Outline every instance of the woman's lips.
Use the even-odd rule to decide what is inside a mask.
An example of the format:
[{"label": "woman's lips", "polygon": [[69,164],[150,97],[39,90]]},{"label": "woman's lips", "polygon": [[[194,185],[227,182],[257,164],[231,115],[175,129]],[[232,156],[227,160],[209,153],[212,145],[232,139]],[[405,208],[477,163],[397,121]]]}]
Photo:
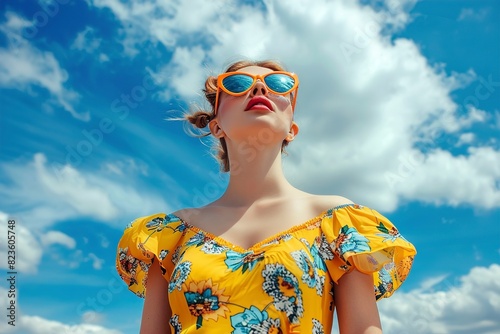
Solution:
[{"label": "woman's lips", "polygon": [[253,97],[248,103],[246,107],[245,111],[250,110],[264,110],[273,111],[273,108],[271,103],[267,98],[259,96],[260,97]]}]

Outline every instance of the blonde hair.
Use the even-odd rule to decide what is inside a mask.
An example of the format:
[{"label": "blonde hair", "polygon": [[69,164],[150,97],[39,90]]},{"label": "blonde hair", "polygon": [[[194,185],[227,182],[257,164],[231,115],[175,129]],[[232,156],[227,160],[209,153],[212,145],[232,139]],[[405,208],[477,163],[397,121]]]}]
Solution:
[{"label": "blonde hair", "polygon": [[[211,120],[215,118],[215,102],[217,90],[217,76],[209,76],[205,82],[205,87],[203,91],[206,99],[209,103],[211,107],[211,111],[202,110],[198,110],[190,114],[185,115],[185,119],[194,127],[200,129],[206,128]],[[252,66],[257,66],[267,68],[276,71],[285,71],[285,69],[282,65],[275,61],[269,60],[258,61],[242,60],[230,64],[224,73],[237,71],[245,67]],[[216,148],[216,157],[220,164],[222,172],[229,172],[230,170],[227,147],[224,138],[221,138]],[[280,151],[285,152],[284,148],[288,145],[288,141],[284,140]],[[210,135],[210,132],[200,134],[202,137]]]}]

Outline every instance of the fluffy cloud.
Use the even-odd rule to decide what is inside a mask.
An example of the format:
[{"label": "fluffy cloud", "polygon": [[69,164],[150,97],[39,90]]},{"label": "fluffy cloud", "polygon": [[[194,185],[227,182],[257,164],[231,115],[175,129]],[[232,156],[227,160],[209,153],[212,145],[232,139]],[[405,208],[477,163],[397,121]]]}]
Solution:
[{"label": "fluffy cloud", "polygon": [[488,267],[475,267],[466,275],[455,281],[444,277],[434,282],[435,285],[426,286],[406,293],[398,292],[392,297],[379,303],[380,312],[384,327],[384,333],[441,334],[491,334],[500,332],[500,320],[497,316],[500,312],[500,283],[498,279],[500,272],[500,265],[495,264]]},{"label": "fluffy cloud", "polygon": [[[26,227],[21,221],[17,220],[5,213],[0,211],[0,235],[7,237],[7,235],[11,235],[15,236],[15,243],[13,244],[15,247],[15,270],[24,273],[31,273],[36,272],[39,263],[43,254],[43,248],[39,241],[29,228]],[[0,255],[2,259],[8,259],[8,251],[10,250],[7,243],[3,242],[0,245]],[[8,264],[6,260],[5,260],[0,263],[0,268],[9,270]],[[7,224],[8,220],[14,220],[13,228],[9,229]]]},{"label": "fluffy cloud", "polygon": [[8,327],[2,324],[4,328],[2,333],[33,334],[45,334],[49,333],[72,334],[121,334],[121,331],[110,329],[94,324],[81,324],[75,325],[65,324],[57,321],[45,319],[41,317],[24,315],[20,317],[15,327]]},{"label": "fluffy cloud", "polygon": [[[139,216],[145,212],[153,212],[168,207],[162,200],[150,195],[140,193],[131,187],[117,181],[105,173],[94,175],[82,173],[69,165],[62,166],[50,164],[45,156],[40,153],[35,155],[30,163],[7,163],[1,166],[5,175],[13,184],[8,186],[0,184],[0,193],[5,199],[4,204],[10,207],[13,215],[19,216],[31,227],[38,230],[42,230],[56,222],[84,216],[104,221],[110,225],[123,227],[126,219]],[[59,239],[68,246],[72,241]],[[31,203],[27,208],[26,203]]]},{"label": "fluffy cloud", "polygon": [[[411,19],[409,11],[416,1],[388,1],[378,10],[350,1],[294,1],[293,5],[276,1],[264,1],[262,5],[213,5],[207,2],[185,3],[132,1],[125,4],[115,0],[93,0],[93,6],[109,8],[122,23],[121,41],[132,50],[148,40],[153,40],[173,50],[173,57],[160,71],[169,95],[172,90],[189,99],[194,99],[206,76],[219,71],[237,55],[253,58],[278,58],[300,75],[301,80],[296,119],[301,127],[301,133],[291,147],[286,163],[286,173],[294,184],[308,191],[319,193],[339,193],[383,211],[395,210],[401,199],[418,200],[440,204],[455,205],[465,204],[486,208],[498,207],[500,192],[496,185],[499,180],[498,168],[485,166],[486,161],[498,165],[499,150],[473,139],[472,127],[487,120],[487,113],[468,105],[458,105],[451,97],[453,91],[462,88],[477,79],[473,71],[446,74],[441,64],[430,64],[413,41],[390,36],[394,31],[403,28]],[[396,185],[388,179],[388,175],[395,174],[407,157],[418,160],[418,167]],[[444,151],[438,144],[441,137],[450,137],[467,149],[467,153],[461,157]],[[479,176],[481,187],[471,178],[462,176],[470,172]],[[484,196],[477,196],[478,187],[492,199],[484,202]],[[457,194],[449,189],[462,189]]]},{"label": "fluffy cloud", "polygon": [[[494,264],[489,267],[475,267],[466,275],[457,279],[453,279],[445,275],[429,278],[423,281],[419,288],[406,292],[398,291],[391,297],[378,302],[379,311],[384,333],[391,334],[409,333],[414,334],[494,334],[500,332],[500,321],[497,316],[500,311],[500,284],[497,279],[500,272],[500,265]],[[334,326],[333,334],[338,334],[338,329]]]},{"label": "fluffy cloud", "polygon": [[0,48],[0,58],[3,60],[0,63],[0,87],[12,88],[24,91],[30,94],[34,94],[33,87],[40,87],[48,91],[53,99],[47,103],[59,106],[70,112],[73,117],[85,121],[89,120],[90,117],[88,112],[78,112],[73,105],[78,101],[79,97],[78,93],[70,89],[66,88],[64,84],[68,78],[67,72],[61,68],[57,60],[51,52],[43,51],[31,45],[29,41],[22,36],[22,30],[31,26],[31,23],[14,13],[10,12],[6,12],[6,21],[0,25],[0,30],[7,38],[9,43],[6,48]]},{"label": "fluffy cloud", "polygon": [[[15,270],[21,273],[35,274],[41,261],[42,257],[46,254],[54,261],[67,268],[74,268],[79,267],[82,263],[91,262],[94,269],[98,270],[102,269],[104,260],[98,257],[93,252],[86,255],[81,250],[75,249],[76,241],[71,237],[59,231],[51,230],[44,232],[37,229],[27,228],[24,220],[14,219],[6,213],[0,211],[0,235],[8,236],[8,220],[14,220],[12,231],[16,237],[15,246],[16,259]],[[0,256],[6,260],[8,257],[9,245],[3,242],[0,246]],[[60,245],[75,251],[69,252],[59,252],[56,248],[52,248],[51,245]],[[7,261],[3,261],[0,265],[0,268],[9,270]],[[105,239],[100,242],[103,247],[109,242]]]},{"label": "fluffy cloud", "polygon": [[[72,334],[121,334],[119,330],[108,329],[96,324],[103,320],[103,315],[96,312],[87,312],[82,315],[82,323],[77,325],[71,324],[66,324],[56,321],[47,319],[37,316],[23,314],[16,296],[14,299],[4,298],[0,298],[0,305],[2,310],[6,310],[11,300],[14,300],[16,305],[16,315],[15,326],[8,325],[5,320],[0,323],[0,332],[6,334],[10,333],[23,334],[45,334],[49,333]],[[8,295],[8,290],[0,286],[0,293],[3,297]]]},{"label": "fluffy cloud", "polygon": [[[396,174],[394,189],[404,197],[409,199],[432,203],[439,205],[444,204],[455,206],[465,203],[484,208],[493,208],[498,207],[500,200],[500,193],[498,189],[498,180],[500,180],[500,152],[489,147],[468,147],[466,155],[453,156],[450,152],[439,149],[428,155],[420,162],[414,160],[414,165],[409,158],[404,167],[402,163],[399,167],[399,174]],[[386,174],[388,182],[394,175]]]}]

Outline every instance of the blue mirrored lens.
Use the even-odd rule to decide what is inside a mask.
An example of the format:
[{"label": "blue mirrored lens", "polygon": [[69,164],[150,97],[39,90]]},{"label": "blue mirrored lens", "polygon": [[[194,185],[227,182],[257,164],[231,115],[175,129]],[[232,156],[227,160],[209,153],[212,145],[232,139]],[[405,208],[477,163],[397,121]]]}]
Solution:
[{"label": "blue mirrored lens", "polygon": [[285,93],[289,91],[294,86],[295,80],[291,77],[287,75],[283,74],[271,74],[267,76],[266,76],[264,80],[267,86],[272,90],[278,93]]},{"label": "blue mirrored lens", "polygon": [[241,75],[235,74],[237,75],[232,75],[227,77],[222,80],[222,83],[225,88],[231,92],[236,93],[240,93],[245,91],[249,88],[250,88],[253,82],[253,78],[249,76],[245,75]]}]

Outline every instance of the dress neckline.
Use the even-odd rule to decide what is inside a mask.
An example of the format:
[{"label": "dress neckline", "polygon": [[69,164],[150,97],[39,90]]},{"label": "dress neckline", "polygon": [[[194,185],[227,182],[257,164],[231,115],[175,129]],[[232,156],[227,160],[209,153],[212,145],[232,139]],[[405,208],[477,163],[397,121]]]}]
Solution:
[{"label": "dress neckline", "polygon": [[357,206],[353,203],[348,204],[343,204],[324,211],[312,218],[304,222],[295,225],[285,230],[275,233],[252,245],[248,248],[243,247],[232,242],[220,236],[214,234],[199,227],[193,225],[174,214],[170,214],[181,221],[185,228],[196,233],[201,233],[209,239],[214,241],[235,251],[242,253],[255,252],[259,250],[262,246],[282,239],[286,236],[298,231],[308,228],[310,226],[315,224],[323,219],[328,214],[344,208]]}]

